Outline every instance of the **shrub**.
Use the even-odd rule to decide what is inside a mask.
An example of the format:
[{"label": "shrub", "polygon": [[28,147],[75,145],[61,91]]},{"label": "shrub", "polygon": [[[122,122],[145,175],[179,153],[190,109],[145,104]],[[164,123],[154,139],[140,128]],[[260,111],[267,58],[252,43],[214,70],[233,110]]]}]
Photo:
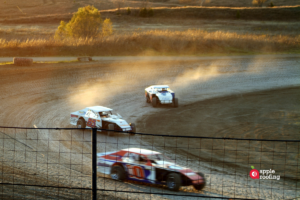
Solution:
[{"label": "shrub", "polygon": [[112,27],[112,23],[110,19],[105,19],[102,25],[102,34],[103,36],[107,36],[112,35],[113,31]]},{"label": "shrub", "polygon": [[127,9],[127,15],[130,15],[131,13],[131,11],[129,7]]},{"label": "shrub", "polygon": [[139,12],[139,16],[142,17],[147,17],[147,9],[145,8],[141,8]]},{"label": "shrub", "polygon": [[274,6],[273,2],[270,2],[269,5],[269,7],[274,7]]},{"label": "shrub", "polygon": [[265,1],[267,0],[253,0],[252,3],[253,5],[257,6],[262,7],[263,3],[267,2]]},{"label": "shrub", "polygon": [[238,10],[236,14],[236,18],[239,19],[240,19],[240,11]]},{"label": "shrub", "polygon": [[154,9],[150,8],[148,10],[148,16],[151,17],[154,15],[153,10]]},{"label": "shrub", "polygon": [[151,17],[155,14],[154,13],[152,8],[149,8],[147,11],[147,8],[141,8],[139,12],[139,16],[142,17]]},{"label": "shrub", "polygon": [[66,26],[66,24],[63,20],[62,22],[61,20],[60,25],[56,31],[55,34],[55,38],[58,39],[62,39],[66,37],[68,37],[68,32]]},{"label": "shrub", "polygon": [[78,12],[75,13],[72,18],[67,24],[63,21],[61,21],[60,25],[57,30],[55,34],[55,38],[71,37],[78,38],[83,37],[87,37],[89,38],[97,36],[99,33],[99,27],[100,29],[102,23],[102,19],[100,14],[98,10],[93,6],[87,6],[78,9]]}]

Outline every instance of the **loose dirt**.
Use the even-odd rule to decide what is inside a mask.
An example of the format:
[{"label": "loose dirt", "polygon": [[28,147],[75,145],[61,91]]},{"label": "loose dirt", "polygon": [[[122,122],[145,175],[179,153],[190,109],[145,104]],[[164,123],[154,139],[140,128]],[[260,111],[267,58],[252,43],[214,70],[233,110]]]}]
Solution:
[{"label": "loose dirt", "polygon": [[[30,67],[16,67],[12,65],[0,65],[0,98],[1,112],[0,116],[1,126],[36,127],[72,127],[69,123],[69,113],[87,106],[101,105],[113,108],[129,122],[136,122],[139,132],[207,136],[254,138],[299,139],[299,100],[299,56],[293,57],[259,57],[245,58],[239,57],[224,59],[213,58],[209,59],[167,61],[151,59],[140,61],[108,61],[84,63],[36,64]],[[34,130],[1,129],[1,168],[2,182],[19,183],[29,185],[50,185],[56,188],[2,185],[2,199],[21,198],[43,199],[56,198],[66,199],[79,198],[90,198],[90,191],[80,189],[76,190],[64,189],[59,187],[90,188],[91,184],[90,171],[90,131]],[[98,189],[121,190],[128,192],[99,192],[102,198],[160,199],[164,198],[171,199],[181,198],[174,195],[196,195],[270,199],[295,198],[297,194],[292,190],[283,192],[283,189],[294,187],[295,181],[285,178],[280,181],[260,182],[260,188],[256,187],[256,182],[249,180],[248,172],[243,165],[235,162],[234,172],[224,159],[222,167],[207,160],[207,156],[195,156],[193,150],[188,158],[186,154],[186,140],[182,142],[184,151],[175,152],[173,147],[163,148],[138,135],[130,137],[124,134],[112,134],[98,133],[98,152],[115,150],[126,147],[139,146],[159,150],[171,157],[177,155],[177,163],[205,172],[208,182],[207,187],[199,192],[190,187],[183,187],[179,193],[173,193],[162,187],[150,186],[129,182],[124,183],[111,181],[99,168]],[[153,108],[145,102],[144,88],[152,84],[169,84],[179,98],[180,107],[176,109],[165,107]],[[145,195],[130,192],[168,193],[173,195]],[[275,88],[282,88],[283,90],[245,94],[250,92],[271,90]],[[210,157],[220,158],[219,152],[211,151]],[[224,143],[222,147],[231,147],[229,143]],[[293,161],[299,162],[297,155]],[[223,171],[229,172],[225,178]],[[193,200],[199,197],[186,197]],[[300,152],[293,151],[293,155]],[[252,185],[250,189],[244,188]],[[244,144],[239,147],[244,148]]]}]

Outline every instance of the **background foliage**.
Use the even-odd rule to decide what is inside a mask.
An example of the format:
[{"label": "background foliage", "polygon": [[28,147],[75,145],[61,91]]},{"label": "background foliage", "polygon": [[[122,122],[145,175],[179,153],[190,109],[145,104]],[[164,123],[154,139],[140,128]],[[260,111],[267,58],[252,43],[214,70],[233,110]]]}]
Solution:
[{"label": "background foliage", "polygon": [[[57,30],[55,34],[55,38],[58,39],[62,39],[67,37],[78,38],[91,38],[99,36],[104,35],[104,36],[112,34],[112,23],[110,19],[102,20],[100,12],[93,6],[85,6],[87,7],[82,7],[77,10],[79,11],[75,13],[72,18],[68,23],[61,21],[60,25]],[[102,30],[100,29],[102,26]]]}]

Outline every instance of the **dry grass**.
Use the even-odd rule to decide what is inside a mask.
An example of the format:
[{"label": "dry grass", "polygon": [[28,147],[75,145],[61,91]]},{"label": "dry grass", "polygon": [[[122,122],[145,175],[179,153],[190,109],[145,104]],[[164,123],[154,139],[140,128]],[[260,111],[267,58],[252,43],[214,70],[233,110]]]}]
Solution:
[{"label": "dry grass", "polygon": [[240,34],[220,31],[210,32],[199,30],[191,30],[181,31],[156,30],[140,32],[135,32],[131,34],[118,34],[108,37],[92,39],[74,39],[56,40],[51,37],[42,39],[30,39],[24,40],[12,39],[10,40],[0,39],[0,56],[35,56],[90,55],[157,55],[167,55],[174,54],[189,55],[215,53],[246,53],[275,52],[296,51],[300,51],[300,35],[296,36],[284,36],[280,35],[276,36],[248,34]]},{"label": "dry grass", "polygon": [[[55,30],[53,27],[49,28],[49,25],[41,28],[32,26],[33,27],[29,28],[25,26],[20,27],[14,26],[16,27],[10,26],[9,28],[1,27],[0,30],[0,38],[4,38],[7,40],[12,40],[17,38],[20,40],[34,39],[39,38],[43,38],[47,37],[49,38],[53,36],[55,32]],[[56,28],[57,28],[57,26],[53,26]]]}]

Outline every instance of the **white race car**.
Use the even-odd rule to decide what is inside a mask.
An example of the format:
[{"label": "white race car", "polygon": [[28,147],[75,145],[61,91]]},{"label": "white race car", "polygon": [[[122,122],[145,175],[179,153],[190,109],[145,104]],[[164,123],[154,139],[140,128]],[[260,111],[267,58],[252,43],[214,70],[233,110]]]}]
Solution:
[{"label": "white race car", "polygon": [[192,185],[196,190],[201,190],[205,187],[206,181],[203,173],[199,172],[195,172],[188,168],[178,165],[164,155],[158,152],[150,150],[138,148],[130,148],[112,152],[97,153],[98,160],[97,163],[98,167],[97,171],[104,173],[109,173],[112,179],[118,180],[122,181],[127,179],[147,183],[166,185],[171,190],[175,191],[179,190],[181,186],[188,186]]},{"label": "white race car", "polygon": [[113,130],[120,131],[124,131],[132,133],[136,133],[136,127],[134,123],[132,123],[128,124],[125,120],[122,119],[121,115],[112,113],[113,110],[109,108],[101,106],[94,106],[92,107],[86,107],[85,109],[77,111],[71,113],[70,122],[70,124],[77,126],[77,128],[95,127],[101,129]]},{"label": "white race car", "polygon": [[153,85],[146,88],[145,87],[145,92],[146,102],[148,103],[152,103],[152,106],[155,107],[159,104],[171,104],[175,107],[178,107],[178,98],[175,98],[175,93],[170,89],[168,85]]}]

